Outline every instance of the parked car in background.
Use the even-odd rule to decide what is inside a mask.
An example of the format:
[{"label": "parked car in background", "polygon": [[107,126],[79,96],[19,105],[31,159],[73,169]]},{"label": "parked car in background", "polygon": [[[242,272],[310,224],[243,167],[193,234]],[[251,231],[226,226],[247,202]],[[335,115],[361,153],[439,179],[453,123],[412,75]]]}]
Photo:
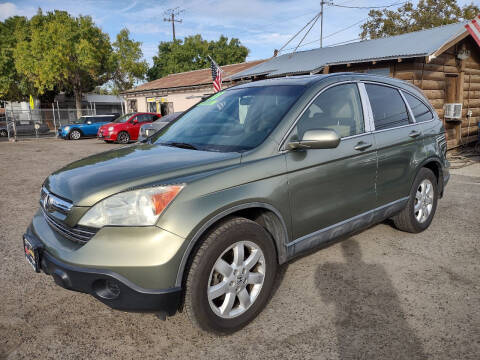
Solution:
[{"label": "parked car in background", "polygon": [[162,117],[161,119],[151,123],[147,123],[141,126],[138,138],[139,143],[141,141],[152,135],[179,117],[182,113],[183,112],[174,112],[176,113],[169,114]]},{"label": "parked car in background", "polygon": [[132,141],[137,141],[141,126],[147,123],[153,122],[162,117],[162,114],[151,113],[138,112],[134,113],[129,113],[121,116],[114,121],[100,127],[97,134],[97,138],[108,143],[115,142],[126,144]]},{"label": "parked car in background", "polygon": [[100,127],[105,124],[115,120],[120,114],[109,114],[107,115],[89,115],[83,116],[69,124],[63,126],[58,129],[58,136],[66,140],[77,140],[83,137],[95,137]]},{"label": "parked car in background", "polygon": [[[40,206],[24,236],[25,256],[36,271],[52,275],[57,284],[67,289],[88,293],[114,309],[148,311],[172,315],[181,307],[194,324],[205,330],[224,334],[238,330],[254,319],[268,302],[273,290],[278,266],[311,250],[390,218],[399,230],[416,233],[426,230],[431,223],[449,177],[445,130],[437,114],[419,89],[403,81],[375,75],[342,73],[262,80],[231,87],[194,106],[168,127],[149,138],[150,142],[123,147],[75,162],[51,174],[44,182],[40,196]],[[300,294],[308,283],[299,283],[297,290]]]},{"label": "parked car in background", "polygon": [[50,128],[44,123],[31,120],[16,120],[15,123],[15,127],[16,135],[34,135],[38,134],[41,135],[45,135],[50,132]]}]

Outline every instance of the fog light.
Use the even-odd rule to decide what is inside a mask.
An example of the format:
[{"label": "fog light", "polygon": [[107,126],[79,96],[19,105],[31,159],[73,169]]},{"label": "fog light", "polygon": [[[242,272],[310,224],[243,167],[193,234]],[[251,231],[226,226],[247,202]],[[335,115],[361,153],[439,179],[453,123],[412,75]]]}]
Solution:
[{"label": "fog light", "polygon": [[96,295],[104,299],[107,299],[112,300],[117,298],[120,294],[120,288],[119,283],[113,280],[109,280],[99,279],[94,282],[92,287]]}]

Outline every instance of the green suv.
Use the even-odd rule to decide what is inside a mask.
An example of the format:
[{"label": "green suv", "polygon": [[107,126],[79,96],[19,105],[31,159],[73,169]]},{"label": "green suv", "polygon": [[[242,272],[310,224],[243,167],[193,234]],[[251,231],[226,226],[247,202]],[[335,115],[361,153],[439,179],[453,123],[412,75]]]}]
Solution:
[{"label": "green suv", "polygon": [[344,73],[340,74],[305,76],[257,81],[233,87],[212,96],[192,108],[166,127],[143,142],[85,158],[56,171],[45,180],[41,193],[40,206],[24,236],[25,255],[34,268],[51,276],[63,288],[88,293],[114,309],[156,312],[163,317],[184,310],[195,324],[208,331],[227,333],[240,329],[256,317],[266,304],[271,294],[278,266],[311,249],[389,218],[399,230],[415,233],[425,230],[430,224],[449,177],[444,126],[417,87],[394,79],[370,75]]}]

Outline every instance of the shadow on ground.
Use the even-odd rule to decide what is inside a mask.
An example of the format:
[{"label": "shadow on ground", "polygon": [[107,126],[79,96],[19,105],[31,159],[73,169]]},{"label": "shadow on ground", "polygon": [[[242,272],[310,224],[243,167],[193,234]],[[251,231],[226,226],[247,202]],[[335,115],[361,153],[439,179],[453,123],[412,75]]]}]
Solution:
[{"label": "shadow on ground", "polygon": [[316,272],[315,281],[323,301],[335,305],[335,324],[339,359],[426,359],[423,348],[413,329],[409,325],[402,310],[398,296],[389,276],[382,265],[365,263],[362,259],[361,248],[353,238],[342,243],[341,248],[346,262],[325,263],[319,266]]}]

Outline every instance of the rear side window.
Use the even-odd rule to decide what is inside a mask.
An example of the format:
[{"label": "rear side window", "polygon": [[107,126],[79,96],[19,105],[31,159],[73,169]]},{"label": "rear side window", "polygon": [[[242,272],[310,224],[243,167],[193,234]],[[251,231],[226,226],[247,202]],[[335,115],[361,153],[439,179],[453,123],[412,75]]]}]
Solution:
[{"label": "rear side window", "polygon": [[382,130],[401,126],[409,124],[409,115],[405,104],[398,90],[390,87],[371,84],[365,84],[372,110],[374,119],[375,127],[376,130]]},{"label": "rear side window", "polygon": [[422,122],[430,120],[434,117],[432,113],[425,104],[415,97],[409,94],[404,92],[404,95],[411,109],[416,122]]}]

